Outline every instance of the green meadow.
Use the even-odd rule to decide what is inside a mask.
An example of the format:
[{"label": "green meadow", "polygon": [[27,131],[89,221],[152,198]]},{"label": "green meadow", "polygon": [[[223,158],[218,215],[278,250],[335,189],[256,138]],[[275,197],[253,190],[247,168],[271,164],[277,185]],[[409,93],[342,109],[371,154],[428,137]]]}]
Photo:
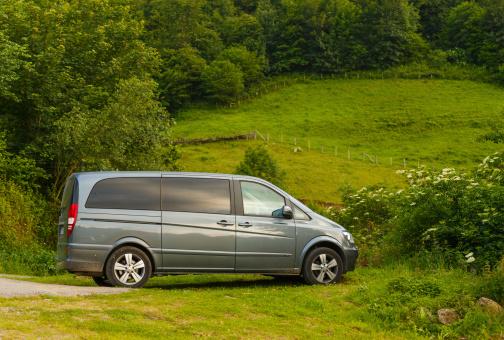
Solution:
[{"label": "green meadow", "polygon": [[[477,293],[474,288],[483,279],[461,270],[448,271],[437,268],[418,268],[413,264],[397,263],[379,268],[361,268],[345,275],[340,283],[327,286],[306,286],[299,278],[278,278],[256,275],[185,275],[151,279],[144,288],[116,295],[103,296],[99,295],[70,297],[47,296],[24,298],[0,299],[0,337],[34,339],[38,338],[57,339],[89,338],[114,339],[125,337],[132,339],[157,338],[188,339],[200,338],[221,339],[303,339],[324,338],[347,339],[423,339],[436,338],[457,339],[462,336],[474,339],[485,339],[504,331],[502,317],[493,317],[486,315],[472,303]],[[67,284],[81,286],[94,285],[91,279],[66,275],[61,276],[30,279],[37,282]],[[436,310],[445,307],[455,308],[466,320],[448,327],[438,323]]]},{"label": "green meadow", "polygon": [[[489,122],[501,124],[504,99],[502,87],[475,82],[432,79],[420,80],[392,79],[385,80],[355,79],[303,81],[273,90],[232,107],[199,107],[180,114],[173,130],[173,138],[197,139],[208,137],[231,136],[257,130],[266,139],[269,133],[269,144],[258,135],[259,141],[237,141],[183,146],[182,164],[186,171],[232,172],[243,158],[245,149],[255,143],[266,143],[279,163],[287,172],[287,190],[300,199],[338,203],[340,189],[348,184],[356,187],[374,185],[396,188],[402,186],[402,179],[394,174],[398,168],[422,165],[439,170],[445,168],[470,169],[501,147],[491,142],[477,141],[478,137],[489,130]],[[363,153],[378,161],[377,166]]]}]

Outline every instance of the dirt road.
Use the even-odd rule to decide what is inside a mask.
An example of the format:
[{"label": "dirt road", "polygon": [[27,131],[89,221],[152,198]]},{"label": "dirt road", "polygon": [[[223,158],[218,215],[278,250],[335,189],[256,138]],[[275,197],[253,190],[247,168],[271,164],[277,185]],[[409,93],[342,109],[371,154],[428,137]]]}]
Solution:
[{"label": "dirt road", "polygon": [[96,294],[116,294],[132,291],[127,288],[91,287],[49,284],[30,282],[4,278],[0,278],[0,297],[6,298],[15,297],[25,297],[41,295],[61,296],[91,295]]}]

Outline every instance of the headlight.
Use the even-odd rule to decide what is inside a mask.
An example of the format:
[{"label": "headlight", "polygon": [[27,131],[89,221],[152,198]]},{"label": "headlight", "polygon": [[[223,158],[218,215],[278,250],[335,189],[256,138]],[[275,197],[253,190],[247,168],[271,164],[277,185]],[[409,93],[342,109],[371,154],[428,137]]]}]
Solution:
[{"label": "headlight", "polygon": [[342,232],[342,233],[348,241],[349,243],[354,244],[354,239],[351,233],[350,233],[346,231],[344,232]]}]

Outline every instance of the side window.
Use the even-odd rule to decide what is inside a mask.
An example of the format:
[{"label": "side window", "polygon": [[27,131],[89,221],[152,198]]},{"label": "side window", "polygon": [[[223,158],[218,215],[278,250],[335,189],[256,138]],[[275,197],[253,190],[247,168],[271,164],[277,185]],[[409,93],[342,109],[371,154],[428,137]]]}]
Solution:
[{"label": "side window", "polygon": [[86,208],[113,209],[144,210],[160,210],[160,178],[112,178],[99,181],[93,187],[85,205]]},{"label": "side window", "polygon": [[244,215],[266,216],[271,217],[271,216],[280,217],[282,216],[282,208],[285,204],[284,198],[279,194],[263,185],[251,182],[241,181],[241,189],[243,201]]},{"label": "side window", "polygon": [[176,178],[170,177],[162,179],[162,210],[166,211],[187,212],[219,214],[231,214],[230,184],[229,180],[222,179],[200,178]]},{"label": "side window", "polygon": [[293,203],[294,211],[294,215],[295,219],[300,220],[310,220],[310,217],[295,205]]}]

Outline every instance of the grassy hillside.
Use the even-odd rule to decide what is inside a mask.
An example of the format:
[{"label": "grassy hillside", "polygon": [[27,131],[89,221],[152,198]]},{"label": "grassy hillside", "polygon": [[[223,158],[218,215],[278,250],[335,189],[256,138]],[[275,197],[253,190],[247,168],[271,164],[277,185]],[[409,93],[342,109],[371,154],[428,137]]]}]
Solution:
[{"label": "grassy hillside", "polygon": [[[389,79],[385,80],[338,80],[309,81],[278,89],[231,108],[197,108],[183,114],[177,121],[177,125],[174,129],[174,137],[192,139],[206,137],[226,136],[257,130],[264,136],[270,134],[269,146],[283,167],[288,170],[289,190],[300,198],[337,202],[339,188],[346,182],[356,186],[380,184],[391,187],[400,186],[401,180],[395,176],[395,169],[402,166],[404,157],[409,168],[421,164],[438,169],[447,167],[464,168],[473,167],[487,155],[499,150],[500,146],[490,142],[476,142],[477,137],[488,130],[488,121],[499,121],[504,100],[502,87],[466,81]],[[232,172],[236,166],[243,158],[244,150],[251,142],[244,141],[184,147],[182,163],[188,171]],[[368,159],[363,164],[361,153],[378,156],[379,165],[374,167]],[[294,154],[293,137],[305,152]],[[346,160],[349,149],[352,161]],[[338,158],[334,157],[335,148],[338,148]],[[323,144],[325,155],[319,153]],[[390,167],[390,157],[395,165]],[[308,152],[308,141],[312,150]]]}]

